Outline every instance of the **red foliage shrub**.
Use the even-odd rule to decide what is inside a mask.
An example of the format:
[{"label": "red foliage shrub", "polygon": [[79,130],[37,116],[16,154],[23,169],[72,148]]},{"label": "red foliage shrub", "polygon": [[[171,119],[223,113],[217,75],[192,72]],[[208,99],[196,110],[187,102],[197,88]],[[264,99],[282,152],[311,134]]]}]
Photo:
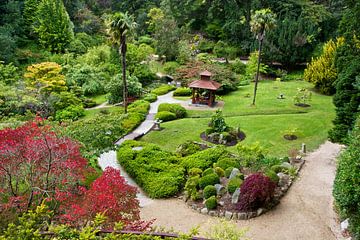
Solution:
[{"label": "red foliage shrub", "polygon": [[246,178],[241,186],[240,191],[241,192],[238,203],[237,208],[242,211],[255,210],[263,206],[270,201],[274,194],[275,186],[276,188],[275,182],[271,181],[269,177],[265,176],[261,173],[256,173],[251,175]]},{"label": "red foliage shrub", "polygon": [[60,210],[63,214],[59,218],[64,222],[72,224],[71,225],[80,226],[93,219],[97,213],[104,213],[107,218],[107,226],[112,227],[115,222],[121,222],[128,226],[133,226],[137,230],[148,227],[148,223],[139,221],[139,203],[136,197],[137,189],[134,187],[127,184],[124,178],[120,175],[120,171],[112,168],[108,167],[99,178],[94,181],[89,189],[80,188],[76,194],[67,194],[65,195],[60,192],[56,198],[61,202]]}]

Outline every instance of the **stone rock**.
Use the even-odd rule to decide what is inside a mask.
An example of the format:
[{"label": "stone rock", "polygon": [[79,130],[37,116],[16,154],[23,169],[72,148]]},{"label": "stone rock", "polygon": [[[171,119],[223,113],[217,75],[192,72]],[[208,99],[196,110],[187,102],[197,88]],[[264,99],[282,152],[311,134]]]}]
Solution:
[{"label": "stone rock", "polygon": [[232,218],[233,214],[232,212],[226,211],[225,212],[225,218],[229,220]]},{"label": "stone rock", "polygon": [[260,216],[263,212],[264,214],[264,209],[263,208],[259,208],[257,211],[257,216]]},{"label": "stone rock", "polygon": [[239,213],[238,214],[238,219],[241,220],[246,220],[247,218],[247,213],[243,212]]},{"label": "stone rock", "polygon": [[343,232],[348,230],[349,224],[349,219],[345,219],[347,220],[342,221],[340,225],[341,227],[341,231]]},{"label": "stone rock", "polygon": [[218,196],[222,196],[226,193],[226,189],[223,185],[219,184],[215,184],[214,187],[215,185],[216,191]]},{"label": "stone rock", "polygon": [[212,210],[213,211],[209,211],[208,214],[211,216],[218,216],[217,212]]},{"label": "stone rock", "polygon": [[283,167],[287,169],[293,168],[292,167],[292,165],[291,164],[287,162],[284,162],[280,165]]},{"label": "stone rock", "polygon": [[202,208],[200,212],[203,214],[208,214],[208,210],[205,206],[205,208]]},{"label": "stone rock", "polygon": [[238,203],[239,198],[240,194],[240,188],[237,188],[233,194],[232,197],[231,203],[234,204]]},{"label": "stone rock", "polygon": [[225,202],[224,204],[224,201],[220,201],[217,203],[221,206],[224,206]]},{"label": "stone rock", "polygon": [[248,215],[248,219],[252,218],[257,216],[257,212],[249,212]]},{"label": "stone rock", "polygon": [[240,174],[240,170],[236,168],[233,168],[233,169],[229,177],[229,180],[233,178],[234,178]]},{"label": "stone rock", "polygon": [[278,173],[279,181],[278,185],[281,187],[287,186],[290,179],[289,175],[282,173]]},{"label": "stone rock", "polygon": [[295,159],[299,161],[303,158],[301,157],[303,156],[299,155],[298,156],[297,155]]},{"label": "stone rock", "polygon": [[224,217],[225,216],[225,212],[221,211],[219,214],[219,217]]},{"label": "stone rock", "polygon": [[133,147],[132,150],[136,151],[140,151],[144,148],[141,146],[137,146],[139,147]]}]

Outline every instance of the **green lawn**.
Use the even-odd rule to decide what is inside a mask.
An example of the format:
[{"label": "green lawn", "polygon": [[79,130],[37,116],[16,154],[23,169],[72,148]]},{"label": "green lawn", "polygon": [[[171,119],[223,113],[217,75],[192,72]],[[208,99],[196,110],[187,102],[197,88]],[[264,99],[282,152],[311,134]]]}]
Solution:
[{"label": "green lawn", "polygon": [[99,105],[107,101],[106,97],[107,95],[108,94],[104,94],[102,95],[92,96],[91,99],[95,101],[97,105]]},{"label": "green lawn", "polygon": [[[247,136],[243,143],[248,144],[258,142],[269,151],[269,155],[278,156],[286,155],[291,148],[300,148],[302,143],[306,143],[309,150],[316,149],[327,137],[327,132],[332,126],[332,120],[335,115],[331,97],[320,95],[314,92],[310,103],[312,107],[304,108],[294,106],[293,97],[299,87],[312,88],[311,84],[301,81],[283,82],[279,83],[272,81],[259,82],[257,102],[255,107],[251,105],[252,97],[243,97],[248,94],[252,95],[253,88],[253,84],[241,88],[237,91],[230,94],[224,97],[225,104],[223,110],[226,121],[230,126],[240,126]],[[173,151],[180,144],[187,140],[192,140],[201,141],[199,134],[206,129],[211,115],[211,111],[191,111],[188,118],[165,123],[162,124],[163,130],[159,132],[154,131],[143,137],[142,141],[158,144],[167,150]],[[299,132],[299,138],[293,141],[283,140],[283,132],[291,128],[297,128]],[[285,99],[276,99],[280,93],[284,93]],[[235,150],[235,147],[230,147],[231,150]]]},{"label": "green lawn", "polygon": [[123,107],[117,106],[113,106],[111,107],[110,107],[98,109],[85,110],[85,116],[81,118],[84,119],[89,119],[95,117],[97,115],[102,114],[101,111],[106,111],[110,113],[115,112],[122,112],[124,111]]}]

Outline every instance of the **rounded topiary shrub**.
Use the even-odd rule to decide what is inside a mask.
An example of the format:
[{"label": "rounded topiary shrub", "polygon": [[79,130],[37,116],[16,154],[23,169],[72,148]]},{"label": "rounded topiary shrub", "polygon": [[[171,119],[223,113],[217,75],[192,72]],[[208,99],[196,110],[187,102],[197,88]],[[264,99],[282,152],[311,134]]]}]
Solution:
[{"label": "rounded topiary shrub", "polygon": [[215,173],[215,170],[213,168],[209,168],[205,170],[204,170],[202,174],[202,176],[204,176]]},{"label": "rounded topiary shrub", "polygon": [[184,87],[180,87],[182,88],[178,88],[174,91],[173,96],[191,96],[192,92],[192,90],[188,88]]},{"label": "rounded topiary shrub", "polygon": [[209,197],[205,202],[205,205],[207,209],[212,210],[210,209],[215,209],[217,206],[217,200],[215,196],[211,196],[213,197]]},{"label": "rounded topiary shrub", "polygon": [[239,188],[243,182],[243,180],[239,178],[235,177],[236,178],[232,178],[228,183],[228,192],[231,194],[235,192],[237,188]]},{"label": "rounded topiary shrub", "polygon": [[147,101],[151,103],[151,102],[155,102],[157,99],[157,95],[155,94],[150,93],[146,95],[143,97],[143,100]]},{"label": "rounded topiary shrub", "polygon": [[226,170],[227,169],[229,168],[233,169],[231,168],[236,168],[240,169],[240,162],[234,158],[227,157],[219,159],[217,163],[216,164],[217,167],[221,167],[221,168]]},{"label": "rounded topiary shrub", "polygon": [[176,116],[176,118],[184,118],[186,116],[186,112],[187,113],[185,108],[178,104],[163,103],[159,105],[158,110],[159,112],[166,111],[174,113]]},{"label": "rounded topiary shrub", "polygon": [[204,199],[207,199],[211,197],[212,196],[216,196],[217,194],[217,192],[215,186],[210,185],[205,187],[203,192],[204,196]]},{"label": "rounded topiary shrub", "polygon": [[202,170],[199,168],[191,168],[189,171],[189,176],[192,176],[190,177],[195,176],[200,176],[202,174]]},{"label": "rounded topiary shrub", "polygon": [[277,184],[279,182],[279,178],[277,174],[275,174],[277,173],[271,170],[267,170],[265,173],[266,176],[270,178],[273,182]]},{"label": "rounded topiary shrub", "polygon": [[246,178],[241,186],[240,190],[241,192],[237,206],[240,211],[244,211],[255,210],[263,206],[271,200],[274,194],[275,188],[275,184],[270,178],[266,176],[261,173],[256,173],[251,175]]},{"label": "rounded topiary shrub", "polygon": [[286,168],[284,166],[278,165],[274,165],[271,167],[271,171],[272,171],[276,173],[278,173],[286,171]]},{"label": "rounded topiary shrub", "polygon": [[221,182],[220,181],[220,180],[217,174],[213,173],[211,174],[209,174],[200,178],[199,185],[201,189],[203,189],[207,186],[210,185],[214,185]]},{"label": "rounded topiary shrub", "polygon": [[174,120],[176,119],[176,115],[174,113],[166,111],[160,111],[162,112],[158,112],[155,116],[155,119],[159,119],[165,122],[168,121]]},{"label": "rounded topiary shrub", "polygon": [[225,175],[225,171],[220,167],[215,167],[215,173],[220,177],[224,177]]}]

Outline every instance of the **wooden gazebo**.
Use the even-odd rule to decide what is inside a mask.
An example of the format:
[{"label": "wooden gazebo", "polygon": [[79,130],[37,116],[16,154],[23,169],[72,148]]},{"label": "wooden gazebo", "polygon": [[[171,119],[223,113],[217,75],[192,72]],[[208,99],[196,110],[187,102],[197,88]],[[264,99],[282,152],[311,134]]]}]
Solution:
[{"label": "wooden gazebo", "polygon": [[211,106],[214,104],[215,100],[215,94],[216,90],[220,88],[221,84],[215,81],[211,80],[211,76],[212,76],[211,72],[207,71],[200,73],[200,80],[196,80],[190,83],[188,87],[192,89],[192,104],[208,104],[206,105]]}]

